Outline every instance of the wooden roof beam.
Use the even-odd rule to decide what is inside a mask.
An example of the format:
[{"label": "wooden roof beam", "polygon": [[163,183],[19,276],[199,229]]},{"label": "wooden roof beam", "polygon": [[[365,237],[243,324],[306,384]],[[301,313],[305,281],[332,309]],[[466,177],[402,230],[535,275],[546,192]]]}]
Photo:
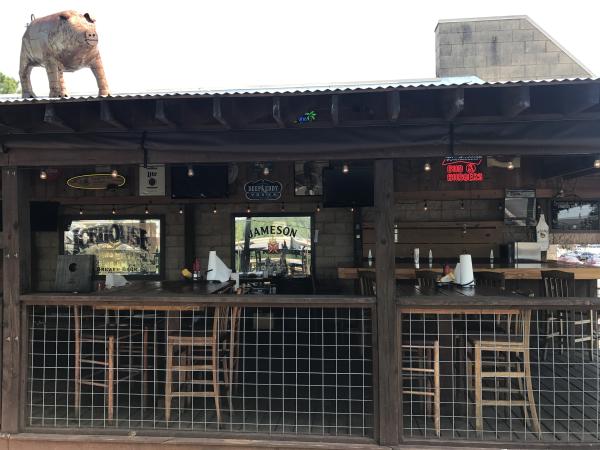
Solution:
[{"label": "wooden roof beam", "polygon": [[501,98],[501,111],[503,116],[509,118],[514,118],[526,110],[531,107],[530,92],[530,88],[527,86],[518,86],[514,87],[503,88],[500,92]]},{"label": "wooden roof beam", "polygon": [[66,131],[74,131],[72,128],[65,124],[65,122],[57,114],[53,104],[49,103],[45,106],[43,122],[61,130]]},{"label": "wooden roof beam", "polygon": [[226,117],[224,110],[223,100],[219,97],[214,97],[213,100],[213,110],[212,115],[215,120],[225,128],[233,128],[229,117]]},{"label": "wooden roof beam", "polygon": [[284,116],[282,108],[282,102],[281,97],[273,97],[272,110],[273,118],[275,122],[279,128],[285,128],[285,123]]},{"label": "wooden roof beam", "polygon": [[584,84],[577,84],[569,86],[564,86],[559,98],[561,98],[563,106],[563,113],[567,115],[572,115],[584,112],[600,103],[600,85],[596,83],[588,83]]},{"label": "wooden roof beam", "polygon": [[127,127],[115,118],[112,112],[110,104],[106,101],[100,101],[100,120],[105,123],[115,128],[123,130],[127,129]]},{"label": "wooden roof beam", "polygon": [[331,108],[330,106],[331,116],[332,122],[334,126],[338,126],[340,122],[340,114],[339,99],[339,95],[332,95],[331,100]]},{"label": "wooden roof beam", "polygon": [[400,114],[401,105],[400,100],[400,92],[398,91],[387,92],[387,116],[390,122],[395,122],[399,120]]},{"label": "wooden roof beam", "polygon": [[175,125],[168,117],[165,110],[165,104],[164,100],[157,100],[155,103],[155,108],[154,119],[158,122],[170,128],[175,128]]},{"label": "wooden roof beam", "polygon": [[456,88],[442,91],[441,96],[441,103],[442,115],[444,119],[450,121],[457,117],[464,109],[464,88]]}]

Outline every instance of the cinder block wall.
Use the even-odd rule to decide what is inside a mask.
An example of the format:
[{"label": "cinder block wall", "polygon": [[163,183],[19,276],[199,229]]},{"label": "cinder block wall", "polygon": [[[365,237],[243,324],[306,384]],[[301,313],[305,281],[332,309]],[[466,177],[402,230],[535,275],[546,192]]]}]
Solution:
[{"label": "cinder block wall", "polygon": [[486,81],[500,81],[586,77],[593,77],[592,73],[558,43],[527,16],[511,16],[502,18],[489,18],[440,20],[435,30],[436,48],[436,76],[442,77],[474,75]]}]

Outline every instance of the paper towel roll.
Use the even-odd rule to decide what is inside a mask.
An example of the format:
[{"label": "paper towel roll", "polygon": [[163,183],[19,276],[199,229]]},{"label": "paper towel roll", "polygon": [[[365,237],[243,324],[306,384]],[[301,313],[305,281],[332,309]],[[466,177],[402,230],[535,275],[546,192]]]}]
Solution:
[{"label": "paper towel roll", "polygon": [[460,262],[458,263],[457,263],[454,269],[454,283],[457,284],[461,284],[461,266]]},{"label": "paper towel roll", "polygon": [[464,254],[459,256],[460,264],[460,284],[464,286],[473,286],[475,285],[473,269],[472,260],[472,256],[468,254]]}]

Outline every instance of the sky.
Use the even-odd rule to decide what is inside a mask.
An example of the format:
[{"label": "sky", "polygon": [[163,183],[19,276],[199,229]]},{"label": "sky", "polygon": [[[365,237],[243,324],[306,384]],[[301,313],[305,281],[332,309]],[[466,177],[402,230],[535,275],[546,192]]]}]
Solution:
[{"label": "sky", "polygon": [[[359,1],[313,0],[211,0],[196,1],[78,0],[14,0],[3,3],[0,19],[0,71],[17,79],[21,38],[32,13],[38,17],[68,9],[90,13],[96,20],[100,49],[111,93],[124,93],[209,89],[229,89],[243,87],[328,84],[357,81],[421,79],[435,77],[434,30],[438,19],[515,15],[528,15],[594,73],[600,76],[600,29],[597,25],[600,4],[597,0],[583,1],[524,0],[480,1],[455,0],[403,1],[363,0]],[[70,94],[98,93],[91,71],[84,69],[64,76]],[[35,68],[32,77],[33,88],[38,96],[49,93],[44,69]]]}]

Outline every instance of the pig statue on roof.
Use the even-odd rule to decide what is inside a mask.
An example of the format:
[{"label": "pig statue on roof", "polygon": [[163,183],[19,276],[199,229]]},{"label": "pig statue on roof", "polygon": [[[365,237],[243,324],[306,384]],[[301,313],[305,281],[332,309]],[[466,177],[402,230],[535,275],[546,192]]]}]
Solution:
[{"label": "pig statue on roof", "polygon": [[88,13],[80,14],[75,11],[69,10],[36,19],[32,16],[32,21],[27,27],[22,39],[22,43],[19,72],[23,98],[30,98],[35,97],[31,84],[30,77],[32,68],[40,66],[45,68],[49,79],[50,97],[64,97],[68,96],[63,77],[63,72],[71,72],[87,67],[91,69],[96,79],[100,96],[110,95],[98,47],[98,38],[95,26],[95,21]]}]

